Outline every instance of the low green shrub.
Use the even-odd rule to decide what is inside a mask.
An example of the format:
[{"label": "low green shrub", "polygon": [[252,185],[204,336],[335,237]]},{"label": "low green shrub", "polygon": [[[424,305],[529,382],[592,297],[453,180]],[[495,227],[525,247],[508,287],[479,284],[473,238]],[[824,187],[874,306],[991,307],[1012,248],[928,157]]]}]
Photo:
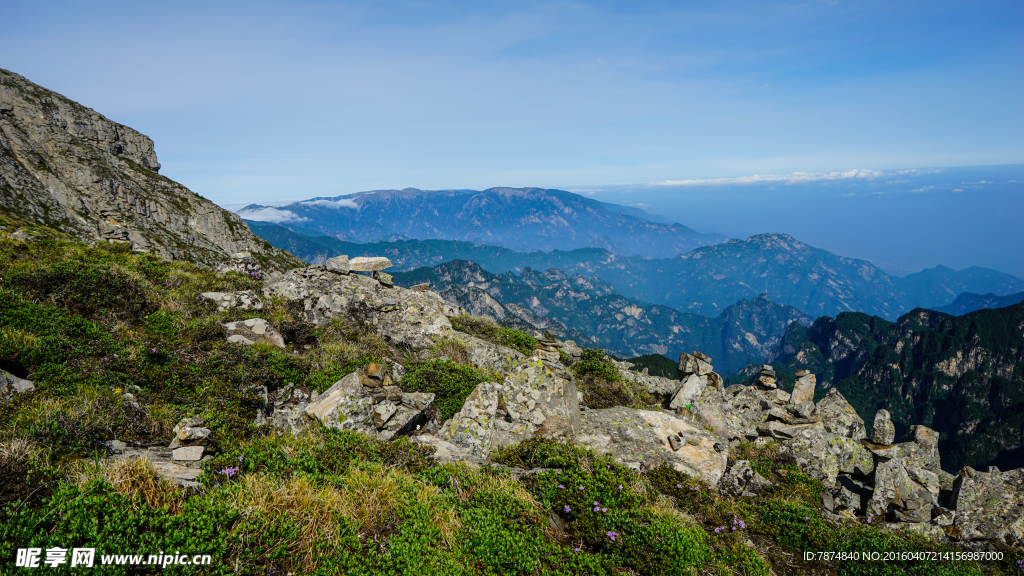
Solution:
[{"label": "low green shrub", "polygon": [[430,360],[430,361],[410,364],[402,380],[402,387],[411,392],[427,392],[436,394],[433,405],[440,411],[442,420],[447,420],[461,409],[466,399],[479,384],[485,381],[485,377],[473,367],[456,363],[449,360]]},{"label": "low green shrub", "polygon": [[452,327],[459,331],[475,335],[490,342],[515,349],[527,356],[531,354],[539,340],[522,331],[498,325],[494,320],[484,317],[475,317],[467,315],[461,315],[451,319]]},{"label": "low green shrub", "polygon": [[120,317],[139,319],[155,307],[148,301],[144,287],[133,279],[105,266],[68,261],[40,268],[16,269],[9,273],[6,280],[9,284],[48,300],[77,314],[92,317],[104,312]]}]

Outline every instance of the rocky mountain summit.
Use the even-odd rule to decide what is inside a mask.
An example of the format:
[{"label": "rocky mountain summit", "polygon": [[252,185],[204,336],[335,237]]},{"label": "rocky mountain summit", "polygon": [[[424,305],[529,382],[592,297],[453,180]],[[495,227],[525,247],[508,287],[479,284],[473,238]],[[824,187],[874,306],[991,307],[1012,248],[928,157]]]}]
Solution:
[{"label": "rocky mountain summit", "polygon": [[914,310],[893,322],[859,313],[844,313],[835,318],[820,318],[809,328],[793,323],[782,339],[780,348],[772,357],[773,363],[790,371],[805,369],[818,373],[824,390],[834,388],[846,395],[860,414],[867,416],[880,409],[888,410],[900,433],[919,422],[941,433],[940,446],[948,471],[955,471],[964,466],[1018,468],[1024,465],[1024,377],[1020,368],[1024,363],[1024,302],[1003,308],[978,310],[958,317],[923,309]]},{"label": "rocky mountain summit", "polygon": [[665,258],[688,252],[696,247],[725,241],[725,237],[717,234],[701,234],[681,224],[665,222],[639,209],[600,202],[571,192],[545,189],[496,187],[481,191],[467,190],[448,190],[428,191],[411,188],[400,190],[380,190],[327,198],[316,198],[277,208],[251,205],[237,211],[241,217],[296,225],[303,229],[354,242],[372,242],[398,234],[405,238],[455,240],[502,246],[522,251],[599,247],[616,254]]},{"label": "rocky mountain summit", "polygon": [[557,268],[542,272],[527,268],[520,273],[491,274],[474,262],[452,261],[431,267],[395,274],[396,283],[403,286],[426,282],[446,300],[463,308],[473,315],[490,317],[502,324],[517,328],[549,329],[589,347],[607,350],[622,357],[633,357],[651,353],[676,355],[680,350],[701,349],[720,357],[723,373],[731,373],[750,362],[759,363],[765,360],[792,321],[810,325],[813,320],[791,307],[776,304],[763,295],[731,305],[716,318],[709,318],[627,298],[598,277],[569,276]]},{"label": "rocky mountain summit", "polygon": [[1024,301],[1024,292],[1002,296],[998,296],[994,293],[982,294],[976,294],[968,292],[963,292],[955,300],[944,306],[932,308],[936,311],[959,316],[978,310],[985,309],[1000,308],[1013,305]]},{"label": "rocky mountain summit", "polygon": [[211,266],[234,253],[251,253],[269,270],[285,269],[299,264],[293,256],[272,247],[252,233],[241,219],[158,173],[160,168],[152,139],[9,71],[0,69],[0,208],[13,224],[40,225],[59,230],[85,242],[124,242],[134,250],[150,252],[163,258],[187,260]]}]

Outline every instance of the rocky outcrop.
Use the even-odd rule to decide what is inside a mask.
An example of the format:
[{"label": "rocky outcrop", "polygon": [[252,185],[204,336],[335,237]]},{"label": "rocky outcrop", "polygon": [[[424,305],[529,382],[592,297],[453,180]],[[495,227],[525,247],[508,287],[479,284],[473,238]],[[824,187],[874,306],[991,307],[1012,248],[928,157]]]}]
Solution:
[{"label": "rocky outcrop", "polygon": [[574,376],[562,364],[534,356],[523,361],[512,369],[501,384],[493,382],[482,382],[468,397],[462,409],[446,422],[437,435],[440,439],[460,447],[475,456],[486,457],[496,449],[532,438],[543,438],[568,441],[576,439],[581,430],[581,417]]},{"label": "rocky outcrop", "polygon": [[10,402],[16,394],[29,392],[34,390],[34,386],[33,382],[18,377],[4,370],[0,369],[0,403]]},{"label": "rocky outcrop", "polygon": [[341,379],[305,407],[305,413],[314,418],[323,425],[332,428],[357,432],[384,440],[400,435],[409,435],[421,429],[430,419],[429,411],[435,394],[405,392],[390,383],[390,378],[382,373],[380,365],[370,364],[366,369],[354,372]]},{"label": "rocky outcrop", "polygon": [[724,495],[736,498],[741,497],[756,496],[765,488],[771,486],[771,482],[752,469],[749,461],[741,460],[733,464],[719,482],[718,489]]},{"label": "rocky outcrop", "polygon": [[263,302],[250,290],[233,292],[205,292],[200,294],[200,298],[211,303],[216,306],[218,310],[226,310],[236,308],[243,310],[263,310]]},{"label": "rocky outcrop", "polygon": [[160,165],[151,139],[96,112],[0,68],[0,207],[28,223],[59,229],[87,243],[112,242],[128,243],[134,250],[150,252],[166,259],[188,260],[212,267],[232,253],[250,251],[271,271],[300,265],[300,260],[254,236],[242,219],[159,174]]},{"label": "rocky outcrop", "polygon": [[614,407],[600,410],[588,410],[582,413],[582,431],[576,442],[592,449],[598,453],[609,453],[619,462],[637,469],[649,470],[664,464],[698,479],[710,486],[715,486],[725,472],[728,454],[728,442],[714,434],[701,429],[682,418],[666,412],[633,409],[624,407]]},{"label": "rocky outcrop", "polygon": [[955,523],[945,528],[947,534],[960,540],[1007,540],[1024,546],[1024,468],[1005,472],[980,472],[967,467],[956,477],[952,488],[951,507],[955,512]]}]

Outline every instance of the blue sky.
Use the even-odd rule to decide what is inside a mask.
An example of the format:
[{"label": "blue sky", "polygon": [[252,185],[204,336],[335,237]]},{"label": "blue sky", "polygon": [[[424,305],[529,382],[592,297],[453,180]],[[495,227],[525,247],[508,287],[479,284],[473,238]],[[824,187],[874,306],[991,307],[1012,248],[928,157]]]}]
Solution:
[{"label": "blue sky", "polygon": [[[6,2],[0,20],[0,65],[153,137],[165,174],[220,204],[309,198],[384,188],[484,188],[501,185],[591,190],[595,198],[613,200],[617,190],[632,189],[632,202],[658,206],[644,197],[645,183],[791,173],[1024,164],[1024,4],[1018,1],[926,2],[792,0],[788,2],[224,2],[124,3],[102,2]],[[767,186],[756,188],[759,202],[784,206],[797,198]],[[674,203],[715,201],[692,186],[680,187]],[[678,218],[695,229],[710,229],[700,218]]]}]

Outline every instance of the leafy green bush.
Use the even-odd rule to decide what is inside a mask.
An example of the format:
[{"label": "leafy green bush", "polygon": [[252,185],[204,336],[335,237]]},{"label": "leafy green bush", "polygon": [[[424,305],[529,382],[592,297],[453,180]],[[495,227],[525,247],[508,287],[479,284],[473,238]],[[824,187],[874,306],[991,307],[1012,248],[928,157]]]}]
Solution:
[{"label": "leafy green bush", "polygon": [[681,576],[695,574],[711,559],[713,553],[708,535],[698,527],[684,522],[680,519],[645,511],[621,513],[621,518],[615,518],[614,526],[619,535],[609,546],[622,559],[625,566],[644,576]]},{"label": "leafy green bush", "polygon": [[537,339],[524,332],[516,329],[499,326],[493,319],[482,317],[475,317],[467,315],[461,315],[451,319],[452,327],[459,331],[475,335],[490,342],[518,350],[525,355],[529,356],[538,343]]},{"label": "leafy green bush", "polygon": [[442,420],[447,420],[460,410],[468,397],[478,384],[486,380],[474,367],[457,364],[449,360],[431,360],[426,362],[410,364],[402,380],[402,386],[409,391],[434,393],[436,395],[433,405],[439,409]]},{"label": "leafy green bush", "polygon": [[153,308],[142,286],[134,280],[105,266],[75,262],[59,262],[54,265],[25,271],[18,269],[8,275],[7,281],[11,284],[83,316],[94,316],[102,312],[132,318],[140,318]]}]

